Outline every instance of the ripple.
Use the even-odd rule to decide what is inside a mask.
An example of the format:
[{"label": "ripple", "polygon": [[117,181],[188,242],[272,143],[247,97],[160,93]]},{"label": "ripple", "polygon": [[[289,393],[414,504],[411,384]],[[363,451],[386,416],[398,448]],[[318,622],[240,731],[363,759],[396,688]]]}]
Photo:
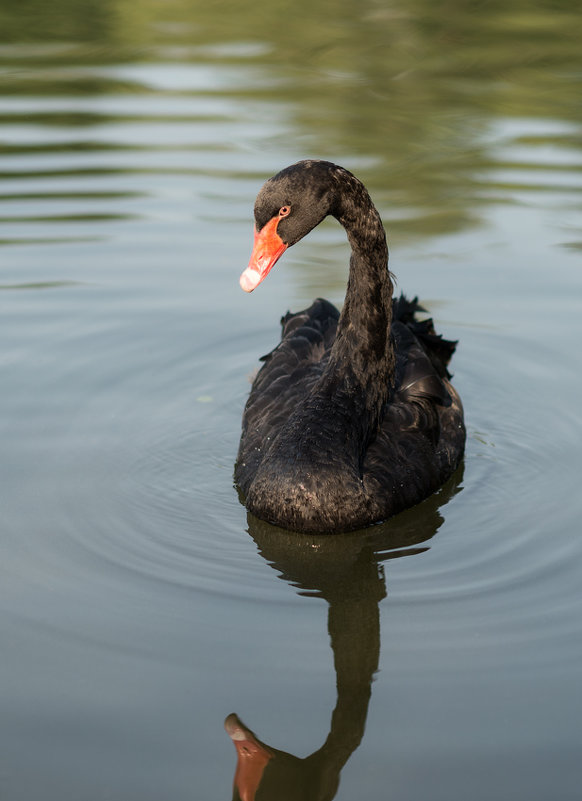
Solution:
[{"label": "ripple", "polygon": [[[406,569],[394,575],[390,593],[395,602],[410,605],[452,605],[467,612],[460,626],[488,628],[495,621],[503,621],[497,632],[500,642],[520,630],[525,638],[533,635],[537,619],[551,617],[557,631],[562,626],[558,607],[566,586],[571,585],[573,599],[576,579],[571,567],[581,560],[582,542],[568,535],[567,513],[569,485],[558,486],[564,467],[574,462],[577,445],[572,439],[573,419],[552,403],[554,383],[539,383],[537,397],[519,391],[518,387],[527,387],[541,364],[554,364],[558,373],[561,362],[560,350],[546,343],[532,351],[530,342],[507,334],[499,335],[489,332],[482,348],[489,353],[489,364],[476,347],[474,364],[463,368],[463,399],[469,412],[466,463],[461,516],[453,502],[447,510],[447,532],[427,557],[406,563]],[[503,339],[511,354],[504,361],[505,385],[495,384],[495,365],[490,354],[503,352],[502,342],[494,342]],[[471,609],[479,609],[479,621],[470,620]],[[553,430],[553,440],[546,439],[545,430]],[[558,530],[553,521],[560,521]]]},{"label": "ripple", "polygon": [[[57,574],[95,575],[95,559],[110,579],[130,592],[151,592],[157,585],[244,600],[282,604],[294,597],[274,579],[278,573],[302,593],[318,593],[316,570],[299,579],[291,553],[330,565],[358,558],[365,547],[377,563],[402,554],[419,556],[399,563],[390,573],[390,591],[397,603],[424,604],[480,600],[504,606],[519,592],[532,603],[531,611],[511,610],[513,615],[540,613],[539,591],[547,600],[580,547],[574,541],[551,540],[542,511],[549,471],[561,459],[574,426],[546,394],[522,397],[521,386],[536,386],[540,365],[561,365],[562,354],[537,342],[534,356],[527,341],[490,331],[481,344],[472,339],[472,362],[460,369],[468,415],[469,441],[460,520],[454,496],[439,495],[387,524],[357,535],[312,541],[255,525],[239,502],[231,480],[246,384],[240,364],[254,365],[247,346],[255,333],[227,344],[213,334],[200,345],[182,346],[186,331],[175,329],[174,352],[157,353],[153,337],[121,346],[119,338],[95,341],[90,325],[67,350],[66,335],[59,343],[63,364],[56,365],[46,396],[61,399],[58,382],[84,387],[59,441],[62,475],[45,481],[68,547],[54,556]],[[27,237],[5,236],[0,245],[33,245],[97,241],[93,230],[109,239],[116,230],[162,218],[175,222],[239,220],[256,182],[288,152],[290,108],[268,103],[268,130],[261,93],[284,84],[277,72],[250,65],[184,64],[161,60],[153,63],[40,67],[6,75],[8,91],[35,92],[3,100],[0,176],[6,180],[0,200],[9,203],[0,224],[26,226]],[[471,182],[476,192],[491,191],[506,203],[516,191],[529,196],[580,192],[580,160],[575,128],[558,122],[551,130],[535,121],[517,120],[491,125],[488,155],[476,160]],[[386,217],[402,232],[424,237],[467,228],[483,214],[480,205],[428,203],[426,212],[402,188],[386,197]],[[73,288],[79,281],[24,280],[18,275],[0,289]],[[541,454],[539,433],[523,410],[526,399],[554,435]],[[348,160],[371,170],[385,163],[381,155],[363,157],[356,147]],[[57,236],[70,225],[87,225],[87,236]],[[449,524],[427,556],[428,542],[446,518]],[[194,214],[184,209],[194,193],[201,202]],[[506,360],[501,373],[509,383],[499,386],[498,354]],[[19,47],[14,52],[44,57],[51,54]],[[93,385],[85,363],[89,353],[97,379]],[[197,335],[206,337],[206,326],[197,322]],[[85,91],[98,80],[99,93]]]},{"label": "ripple", "polygon": [[[198,384],[191,378],[203,372],[204,355],[166,361],[156,373],[156,388],[151,385],[140,409],[131,408],[139,387],[149,384],[146,363],[136,355],[135,368],[116,385],[116,403],[112,408],[106,390],[103,397],[95,394],[67,435],[71,469],[79,476],[66,491],[64,526],[68,538],[91,559],[98,559],[119,575],[119,581],[157,583],[231,598],[274,601],[273,577],[256,558],[256,547],[246,532],[246,512],[240,504],[233,486],[232,474],[238,439],[243,398],[221,402],[208,399],[229,397],[235,373],[240,374],[240,354],[232,349],[223,362],[219,381]],[[107,419],[118,418],[127,426],[127,418],[133,415],[132,440],[110,453],[111,438],[101,439],[95,430],[90,467],[78,462],[79,440],[86,440],[87,420],[99,416],[103,399],[109,404]],[[166,395],[166,386],[173,386],[173,396]],[[84,470],[90,469],[90,487]]]},{"label": "ripple", "polygon": [[[67,436],[71,469],[82,478],[69,489],[65,526],[67,536],[89,556],[105,563],[120,581],[132,586],[158,584],[240,600],[284,604],[292,600],[257,556],[257,548],[280,575],[295,549],[300,562],[308,551],[322,563],[355,557],[366,547],[380,561],[393,556],[422,553],[446,515],[453,538],[443,537],[429,559],[406,560],[407,568],[390,571],[390,592],[396,602],[419,604],[482,600],[502,604],[520,593],[533,598],[541,585],[552,585],[579,546],[562,544],[547,553],[547,530],[535,513],[548,466],[539,456],[539,436],[517,403],[509,406],[507,388],[492,384],[485,404],[481,387],[487,376],[477,349],[475,363],[463,371],[463,395],[469,409],[480,409],[478,420],[470,420],[466,473],[455,486],[384,525],[359,534],[313,540],[275,531],[262,536],[239,502],[231,479],[247,382],[241,365],[250,364],[256,331],[233,342],[221,333],[206,343],[205,350],[193,350],[183,343],[174,352],[155,355],[155,382],[151,381],[152,361],[134,341],[121,359],[133,369],[117,377],[114,395],[107,383],[83,408]],[[516,338],[509,350],[518,356],[515,381],[531,369]],[[86,448],[87,429],[101,416],[103,403],[107,410],[102,433],[97,425],[91,449]],[[111,421],[117,419],[126,439],[121,444],[111,440]],[[462,521],[456,519],[454,496],[463,481]],[[489,332],[484,351],[491,353],[500,334]],[[90,453],[91,465],[78,463],[75,451]],[[291,581],[299,591],[313,594],[317,587]],[[532,516],[524,520],[523,507],[532,509]],[[556,441],[553,446],[558,454],[564,443]],[[503,416],[497,411],[505,403]]]}]

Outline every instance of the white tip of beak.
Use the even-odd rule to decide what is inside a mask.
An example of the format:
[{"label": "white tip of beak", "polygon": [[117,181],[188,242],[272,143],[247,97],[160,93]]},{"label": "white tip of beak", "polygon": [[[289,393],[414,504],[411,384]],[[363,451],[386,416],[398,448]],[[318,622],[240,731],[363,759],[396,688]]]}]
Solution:
[{"label": "white tip of beak", "polygon": [[249,267],[241,274],[239,282],[242,289],[246,292],[252,292],[256,287],[261,282],[262,278],[259,272]]}]

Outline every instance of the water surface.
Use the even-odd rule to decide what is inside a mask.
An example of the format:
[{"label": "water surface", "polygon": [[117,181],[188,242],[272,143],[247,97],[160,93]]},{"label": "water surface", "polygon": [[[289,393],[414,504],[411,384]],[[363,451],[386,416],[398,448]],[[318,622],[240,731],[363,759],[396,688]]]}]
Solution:
[{"label": "water surface", "polygon": [[[1,508],[0,616],[1,658],[0,796],[4,799],[229,799],[236,755],[221,723],[233,711],[271,747],[311,762],[288,760],[302,799],[321,781],[337,799],[578,799],[581,749],[582,561],[579,481],[582,203],[581,68],[577,18],[569,3],[413,3],[233,4],[56,1],[50,7],[32,1],[0,12],[0,296],[3,342],[0,360]],[[252,204],[263,179],[306,155],[331,159],[356,172],[369,187],[385,221],[398,289],[419,296],[446,337],[460,340],[452,368],[467,411],[468,441],[465,465],[437,495],[394,520],[356,536],[321,539],[290,536],[249,519],[231,483],[248,379],[277,339],[279,315],[321,296],[342,303],[349,255],[344,233],[332,220],[286,254],[266,283],[249,298],[237,286],[252,243]],[[283,793],[271,772],[273,797]]]}]

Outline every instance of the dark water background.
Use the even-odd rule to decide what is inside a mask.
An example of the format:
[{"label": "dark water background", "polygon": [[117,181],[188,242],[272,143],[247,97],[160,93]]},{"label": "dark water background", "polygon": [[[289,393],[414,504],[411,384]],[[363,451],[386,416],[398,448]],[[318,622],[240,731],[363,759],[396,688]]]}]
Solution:
[{"label": "dark water background", "polygon": [[[572,801],[579,799],[582,770],[582,497],[580,489],[582,294],[582,59],[579,10],[571,2],[282,2],[248,4],[119,0],[1,1],[0,6],[0,637],[0,797],[5,801],[230,799],[235,753],[221,723],[233,711],[273,747],[304,757],[323,745],[340,689],[334,730],[345,757],[337,799]],[[399,290],[419,295],[445,336],[461,340],[453,368],[466,408],[469,444],[463,472],[428,502],[365,535],[318,540],[286,536],[248,520],[231,483],[248,376],[277,339],[279,316],[320,296],[342,303],[349,247],[338,224],[329,221],[286,255],[267,282],[248,298],[237,285],[252,242],[252,204],[264,178],[307,155],[338,161],[365,180],[384,218]]]}]

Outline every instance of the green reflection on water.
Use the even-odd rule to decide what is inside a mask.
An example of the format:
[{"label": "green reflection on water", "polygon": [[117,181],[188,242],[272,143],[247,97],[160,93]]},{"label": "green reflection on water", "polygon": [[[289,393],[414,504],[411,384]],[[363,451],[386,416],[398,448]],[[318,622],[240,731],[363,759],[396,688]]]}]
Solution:
[{"label": "green reflection on water", "polygon": [[[407,2],[321,2],[274,0],[249,4],[221,1],[212,4],[182,0],[166,2],[118,0],[57,0],[49,6],[39,0],[30,0],[0,11],[0,66],[3,94],[13,97],[88,97],[130,95],[151,97],[153,118],[197,123],[195,103],[191,115],[156,115],[156,99],[164,95],[196,97],[205,94],[224,94],[251,102],[275,103],[286,110],[286,131],[265,141],[265,151],[289,151],[289,160],[307,155],[331,158],[354,168],[368,184],[394,236],[429,236],[460,230],[479,221],[475,210],[484,202],[503,200],[504,193],[522,187],[521,182],[497,177],[484,193],[483,175],[492,169],[538,169],[530,148],[539,143],[580,153],[581,143],[577,129],[547,131],[537,124],[549,120],[578,125],[581,121],[580,84],[582,57],[579,39],[579,14],[567,0],[480,3],[452,0],[436,5],[426,0]],[[251,71],[243,82],[217,86],[157,88],[132,73],[99,72],[98,66],[161,64],[253,67],[272,80],[260,80]],[[9,124],[30,122],[71,128],[109,123],[148,121],[143,111],[118,116],[104,110],[27,110],[4,117]],[[491,152],[491,126],[506,119],[531,120],[536,130],[519,139],[526,157],[514,162]],[[140,149],[139,143],[96,143],[95,149]],[[549,180],[525,186],[528,192],[562,190]],[[88,146],[71,143],[71,152]],[[46,143],[56,152],[65,146]]]},{"label": "green reflection on water", "polygon": [[49,281],[45,282],[41,282],[18,284],[0,284],[0,291],[28,290],[58,289],[68,287],[72,287],[81,285],[80,283],[71,281]]}]

